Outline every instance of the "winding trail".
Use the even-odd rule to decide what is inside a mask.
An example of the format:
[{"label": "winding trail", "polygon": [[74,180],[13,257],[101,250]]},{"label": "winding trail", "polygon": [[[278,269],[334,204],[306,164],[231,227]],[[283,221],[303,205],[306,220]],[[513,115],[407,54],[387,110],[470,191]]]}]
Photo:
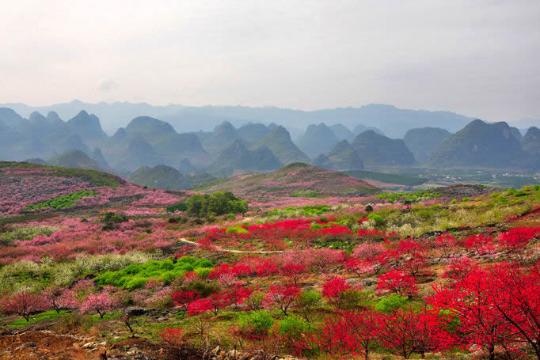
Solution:
[{"label": "winding trail", "polygon": [[[248,251],[233,249],[225,249],[219,246],[214,245],[215,250],[220,252],[224,252],[238,254],[274,254],[283,253],[283,251],[275,250],[277,251],[258,250]],[[189,244],[193,246],[200,246],[197,242],[191,241],[184,238],[180,238],[179,241],[183,243]]]}]

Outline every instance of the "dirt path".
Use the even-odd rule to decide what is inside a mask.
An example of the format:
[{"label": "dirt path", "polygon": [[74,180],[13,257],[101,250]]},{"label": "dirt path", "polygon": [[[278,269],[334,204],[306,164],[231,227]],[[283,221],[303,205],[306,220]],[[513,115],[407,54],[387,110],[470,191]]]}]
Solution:
[{"label": "dirt path", "polygon": [[[258,250],[248,251],[233,249],[225,249],[219,246],[214,246],[215,250],[221,252],[233,253],[238,254],[272,254],[283,253],[283,251],[274,251]],[[180,238],[179,241],[183,243],[189,244],[195,246],[201,246],[196,242],[195,242],[188,240],[184,238]]]}]

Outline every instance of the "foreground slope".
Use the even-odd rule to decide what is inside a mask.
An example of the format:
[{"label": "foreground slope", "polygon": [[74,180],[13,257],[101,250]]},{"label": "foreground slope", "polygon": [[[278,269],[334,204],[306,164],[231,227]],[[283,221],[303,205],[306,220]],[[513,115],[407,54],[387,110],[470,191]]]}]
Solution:
[{"label": "foreground slope", "polygon": [[[216,210],[220,203],[197,202],[181,193],[144,189],[97,171],[8,163],[0,163],[1,192],[25,197],[31,206],[18,217],[0,215],[0,359],[193,359],[210,358],[218,360],[293,359],[472,358],[537,358],[540,308],[540,186],[494,192],[481,186],[356,197],[347,195],[352,183],[348,176],[297,163],[269,174],[253,175],[249,184],[237,177],[245,192],[268,192],[290,198],[289,191],[316,189],[338,192],[346,196],[318,197],[318,206],[306,206],[306,198],[293,197],[297,206],[283,208],[272,203],[263,211],[251,200],[247,211],[198,214],[192,205],[201,204]],[[106,197],[106,202],[89,202],[96,193]],[[85,191],[80,199],[58,197]],[[52,211],[46,207],[71,205],[64,211]],[[484,320],[496,336],[485,336]],[[227,198],[224,193],[206,199]],[[70,183],[78,189],[59,188]],[[370,346],[365,347],[364,336],[369,336]],[[264,189],[254,189],[255,183],[264,184]]]}]

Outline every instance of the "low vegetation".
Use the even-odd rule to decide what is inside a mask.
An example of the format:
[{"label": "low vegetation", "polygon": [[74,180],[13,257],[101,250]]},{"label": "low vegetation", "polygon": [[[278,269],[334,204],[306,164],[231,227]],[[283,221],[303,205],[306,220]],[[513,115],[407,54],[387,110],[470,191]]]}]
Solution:
[{"label": "low vegetation", "polygon": [[26,208],[27,211],[34,211],[48,209],[64,209],[74,207],[79,200],[86,197],[91,197],[96,195],[95,191],[91,190],[82,190],[73,193],[59,196],[49,200],[43,201],[33,204],[28,205]]},{"label": "low vegetation", "polygon": [[230,214],[244,214],[248,209],[248,205],[246,201],[238,198],[230,192],[215,192],[211,194],[194,195],[182,202],[167,207],[167,212],[184,211],[190,216],[200,218],[206,218]]},{"label": "low vegetation", "polygon": [[324,359],[437,358],[538,359],[539,276],[540,238],[540,185],[465,197],[425,193],[401,193],[332,203],[328,196],[312,199],[287,196],[287,205],[248,209],[245,202],[229,193],[184,196],[136,187],[138,198],[79,209],[76,213],[40,212],[40,216],[3,227],[0,233],[0,323],[6,334],[22,334],[38,327],[49,330],[39,336],[58,333],[73,343],[85,338],[78,348],[92,341],[108,350],[125,345],[147,354],[155,349],[157,354],[175,353],[177,358],[186,351],[237,350],[242,356],[260,351],[269,356],[290,354],[302,358]]}]

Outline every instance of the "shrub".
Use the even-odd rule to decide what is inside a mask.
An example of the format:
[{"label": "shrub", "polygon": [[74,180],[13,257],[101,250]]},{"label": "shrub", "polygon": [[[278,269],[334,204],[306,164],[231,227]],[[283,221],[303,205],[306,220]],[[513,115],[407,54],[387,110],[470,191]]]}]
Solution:
[{"label": "shrub", "polygon": [[102,228],[104,231],[113,230],[117,228],[117,224],[128,221],[128,217],[126,215],[122,214],[117,214],[113,212],[106,212],[103,216],[101,220],[101,222],[104,224]]},{"label": "shrub", "polygon": [[250,295],[246,300],[246,302],[250,310],[258,310],[262,307],[265,296],[266,295],[262,292],[258,291],[253,291]]},{"label": "shrub", "polygon": [[106,212],[103,216],[102,220],[100,221],[103,223],[120,223],[124,222],[128,220],[127,216],[123,214],[119,214],[112,212]]},{"label": "shrub", "polygon": [[355,289],[350,289],[345,291],[340,294],[336,304],[340,309],[353,309],[361,307],[364,307],[365,303],[365,297],[363,292],[359,290]]},{"label": "shrub", "polygon": [[408,303],[408,298],[395,293],[383,297],[379,299],[375,306],[375,309],[380,312],[389,313],[401,308]]},{"label": "shrub", "polygon": [[168,206],[166,209],[167,212],[173,213],[177,211],[186,211],[187,209],[187,205],[183,202],[179,202],[181,203],[178,203]]},{"label": "shrub", "polygon": [[164,328],[160,334],[161,339],[170,346],[175,347],[181,347],[184,341],[184,333],[182,329],[178,328]]},{"label": "shrub", "polygon": [[241,332],[246,335],[263,336],[267,335],[269,330],[273,326],[274,321],[271,315],[268,311],[264,310],[260,310],[245,314],[242,314],[239,318],[239,324]]},{"label": "shrub", "polygon": [[216,192],[211,194],[198,195],[194,195],[185,200],[183,203],[173,205],[167,208],[167,211],[171,212],[178,211],[186,211],[188,215],[199,218],[211,218],[214,216],[218,216],[228,214],[232,214],[245,213],[248,209],[247,202],[234,196],[231,192]]},{"label": "shrub", "polygon": [[350,285],[346,281],[345,279],[336,276],[326,281],[323,285],[323,295],[327,298],[334,300],[339,298],[342,293],[350,289]]},{"label": "shrub", "polygon": [[400,295],[404,296],[406,295],[410,297],[416,294],[417,292],[416,282],[414,277],[407,274],[402,271],[396,270],[392,270],[378,277],[377,291],[388,291],[396,293]]},{"label": "shrub", "polygon": [[308,312],[312,310],[321,304],[321,295],[318,291],[314,290],[305,290],[303,291],[302,291],[298,299],[297,303],[298,307],[304,311],[308,311]]},{"label": "shrub", "polygon": [[293,316],[289,316],[279,322],[279,334],[295,339],[302,337],[300,336],[311,330],[311,327],[309,323],[303,319]]},{"label": "shrub", "polygon": [[375,213],[371,213],[368,215],[368,219],[374,222],[376,226],[383,226],[385,223],[385,219],[380,215]]}]

